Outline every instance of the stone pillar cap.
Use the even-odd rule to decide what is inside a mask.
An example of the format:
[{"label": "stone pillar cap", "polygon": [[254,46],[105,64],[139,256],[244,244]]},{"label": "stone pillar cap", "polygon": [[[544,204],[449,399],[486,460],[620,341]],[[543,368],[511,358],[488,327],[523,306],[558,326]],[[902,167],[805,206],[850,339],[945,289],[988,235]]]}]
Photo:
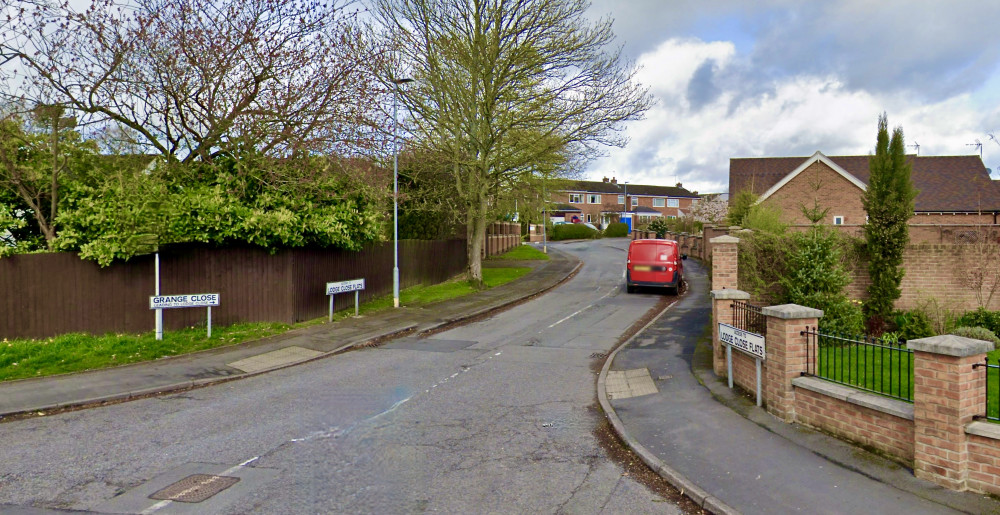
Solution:
[{"label": "stone pillar cap", "polygon": [[821,310],[793,304],[786,304],[784,305],[771,306],[762,308],[762,314],[766,316],[782,319],[796,319],[821,318],[825,313]]},{"label": "stone pillar cap", "polygon": [[907,341],[907,346],[910,350],[933,353],[957,357],[965,357],[989,352],[994,350],[994,344],[988,341],[972,339],[954,335],[941,335]]},{"label": "stone pillar cap", "polygon": [[711,239],[710,238],[710,242],[714,244],[739,243],[739,238],[727,235],[721,235],[723,236],[718,236]]},{"label": "stone pillar cap", "polygon": [[731,289],[723,289],[719,290],[712,290],[711,293],[712,298],[716,300],[746,300],[750,299],[750,294],[741,290]]}]

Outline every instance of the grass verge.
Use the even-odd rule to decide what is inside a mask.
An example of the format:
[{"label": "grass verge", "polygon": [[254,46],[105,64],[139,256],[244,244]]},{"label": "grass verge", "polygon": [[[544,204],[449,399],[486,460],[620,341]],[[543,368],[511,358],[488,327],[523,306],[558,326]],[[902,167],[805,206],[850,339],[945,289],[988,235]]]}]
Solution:
[{"label": "grass verge", "polygon": [[548,260],[550,259],[548,255],[529,245],[519,245],[501,255],[490,257],[489,260]]},{"label": "grass verge", "polygon": [[[138,334],[110,333],[100,336],[81,333],[71,333],[45,339],[3,339],[0,343],[0,381],[30,378],[96,369],[152,360],[255,340],[282,333],[294,328],[318,324],[326,321],[325,317],[292,325],[279,323],[242,323],[224,327],[213,327],[212,339],[207,339],[204,326],[164,332],[163,340],[157,341],[152,331]],[[468,295],[477,291],[466,281],[457,279],[434,285],[410,287],[400,292],[400,301],[402,306],[418,306]],[[483,270],[484,281],[489,289],[512,281],[528,273],[530,268],[488,268]],[[392,307],[392,295],[375,299],[360,306],[360,311],[363,315]],[[335,320],[354,315],[352,309],[335,313]]]}]

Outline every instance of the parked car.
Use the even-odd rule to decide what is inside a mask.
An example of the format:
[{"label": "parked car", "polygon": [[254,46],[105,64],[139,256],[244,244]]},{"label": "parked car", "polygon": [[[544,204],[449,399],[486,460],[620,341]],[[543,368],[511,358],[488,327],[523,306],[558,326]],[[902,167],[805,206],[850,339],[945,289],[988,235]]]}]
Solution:
[{"label": "parked car", "polygon": [[584,222],[583,225],[592,229],[599,232],[600,230],[593,224],[588,222]]},{"label": "parked car", "polygon": [[683,260],[687,259],[687,254],[679,254],[678,243],[672,240],[650,239],[638,239],[631,242],[628,250],[626,266],[626,291],[633,294],[639,286],[661,288],[665,288],[671,293],[676,295],[683,280]]}]

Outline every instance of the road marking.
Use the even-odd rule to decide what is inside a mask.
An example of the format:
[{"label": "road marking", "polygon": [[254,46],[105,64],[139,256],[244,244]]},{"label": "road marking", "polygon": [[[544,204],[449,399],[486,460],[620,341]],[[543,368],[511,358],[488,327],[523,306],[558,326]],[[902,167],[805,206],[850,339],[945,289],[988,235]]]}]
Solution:
[{"label": "road marking", "polygon": [[547,327],[550,329],[570,319],[584,311],[594,306],[598,302],[606,298],[615,292],[616,287],[610,291],[606,294],[597,299],[595,302],[588,305],[560,320]]},{"label": "road marking", "polygon": [[[139,513],[142,515],[149,515],[166,507],[172,504],[175,501],[167,500],[162,500]],[[221,476],[225,476],[230,475],[260,458],[258,455],[226,470],[216,475]]]}]

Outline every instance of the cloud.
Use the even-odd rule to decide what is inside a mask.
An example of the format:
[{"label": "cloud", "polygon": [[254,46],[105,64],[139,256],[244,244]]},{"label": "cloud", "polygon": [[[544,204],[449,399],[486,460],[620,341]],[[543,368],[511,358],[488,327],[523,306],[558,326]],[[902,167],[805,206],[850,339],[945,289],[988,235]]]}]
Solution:
[{"label": "cloud", "polygon": [[774,156],[809,156],[818,149],[828,155],[869,153],[874,147],[877,115],[887,110],[890,124],[903,126],[908,143],[919,142],[921,155],[974,154],[975,148],[965,146],[978,138],[984,143],[986,165],[1000,158],[1000,146],[988,141],[985,134],[991,122],[1000,121],[1000,108],[984,109],[975,102],[972,94],[962,93],[929,102],[920,91],[887,92],[855,88],[849,79],[834,71],[781,74],[767,80],[747,81],[747,70],[751,57],[738,55],[733,42],[706,42],[690,38],[677,38],[666,41],[640,58],[640,80],[649,86],[659,101],[643,120],[630,125],[628,132],[632,140],[626,149],[616,149],[592,165],[590,176],[613,175],[633,183],[671,185],[679,181],[690,189],[703,192],[724,191],[728,186],[729,157]]}]

